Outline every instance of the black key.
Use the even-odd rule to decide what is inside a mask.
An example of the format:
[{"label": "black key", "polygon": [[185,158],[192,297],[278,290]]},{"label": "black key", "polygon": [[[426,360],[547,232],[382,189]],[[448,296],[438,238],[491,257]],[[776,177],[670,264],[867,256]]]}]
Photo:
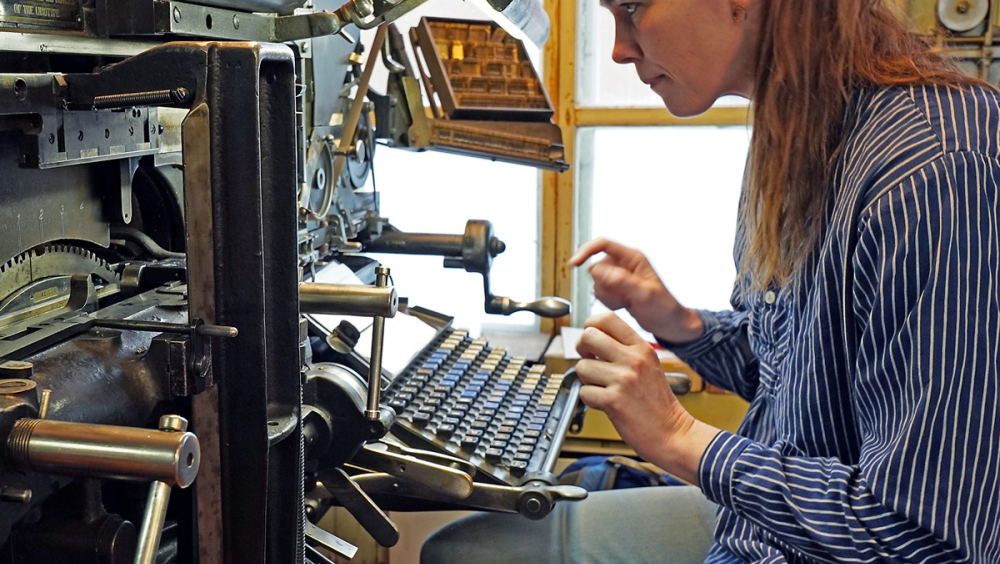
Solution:
[{"label": "black key", "polygon": [[435,391],[430,394],[430,398],[442,399],[442,400],[446,398],[447,394],[441,391]]},{"label": "black key", "polygon": [[454,433],[457,427],[453,424],[447,423],[443,423],[437,427],[437,434],[446,436]]},{"label": "black key", "polygon": [[508,433],[501,433],[494,436],[494,441],[509,441],[511,437],[512,436]]},{"label": "black key", "polygon": [[524,438],[520,441],[521,446],[522,445],[533,445],[537,444],[537,438],[533,438],[528,437]]},{"label": "black key", "polygon": [[541,435],[540,431],[534,430],[529,430],[524,433],[524,437],[533,438],[537,438]]},{"label": "black key", "polygon": [[402,392],[395,395],[395,399],[400,400],[407,402],[411,401],[414,397],[413,394],[409,393],[402,393]]},{"label": "black key", "polygon": [[414,424],[422,426],[427,424],[430,420],[433,414],[428,411],[419,411],[412,416],[412,421]]},{"label": "black key", "polygon": [[396,413],[397,415],[402,414],[405,410],[407,406],[407,402],[396,399],[390,402],[389,405]]},{"label": "black key", "polygon": [[509,468],[511,473],[519,476],[523,475],[526,471],[527,467],[527,462],[525,461],[516,460],[510,464]]},{"label": "black key", "polygon": [[514,459],[517,461],[523,461],[528,462],[531,458],[531,454],[529,453],[524,452],[520,452],[516,454],[515,453]]},{"label": "black key", "polygon": [[521,453],[529,453],[534,451],[534,447],[533,445],[521,444],[518,448],[518,452]]},{"label": "black key", "polygon": [[461,422],[460,418],[454,417],[449,416],[444,419],[443,423],[453,425],[457,425]]},{"label": "black key", "polygon": [[504,453],[504,449],[495,448],[491,448],[486,451],[485,455],[486,459],[490,461],[497,462],[501,460]]},{"label": "black key", "polygon": [[480,437],[476,436],[468,435],[464,435],[461,441],[461,447],[468,449],[474,449],[478,444]]},{"label": "black key", "polygon": [[443,403],[442,399],[438,398],[432,398],[427,399],[423,402],[425,406],[429,406],[438,407]]},{"label": "black key", "polygon": [[466,436],[470,436],[481,437],[484,435],[484,431],[480,429],[470,429],[466,434]]},{"label": "black key", "polygon": [[491,448],[500,449],[502,450],[507,448],[508,443],[506,442],[508,441],[499,441],[494,438],[494,439],[491,444]]},{"label": "black key", "polygon": [[472,428],[475,429],[485,429],[489,426],[489,422],[487,421],[477,420],[472,423]]},{"label": "black key", "polygon": [[406,393],[415,394],[419,392],[419,388],[412,386],[405,386],[401,388],[401,393]]},{"label": "black key", "polygon": [[511,434],[515,432],[515,428],[511,426],[502,426],[498,428],[498,433],[505,434]]}]

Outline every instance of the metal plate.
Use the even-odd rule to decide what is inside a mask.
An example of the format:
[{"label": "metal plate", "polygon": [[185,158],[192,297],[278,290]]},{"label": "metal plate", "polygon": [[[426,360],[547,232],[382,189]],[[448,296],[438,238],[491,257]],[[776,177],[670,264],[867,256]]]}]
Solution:
[{"label": "metal plate", "polygon": [[990,3],[986,0],[939,0],[937,6],[938,18],[945,27],[952,31],[961,33],[971,31],[981,24],[987,18]]},{"label": "metal plate", "polygon": [[81,7],[82,0],[0,0],[0,21],[6,22],[32,24],[48,27],[67,28],[82,28]]}]

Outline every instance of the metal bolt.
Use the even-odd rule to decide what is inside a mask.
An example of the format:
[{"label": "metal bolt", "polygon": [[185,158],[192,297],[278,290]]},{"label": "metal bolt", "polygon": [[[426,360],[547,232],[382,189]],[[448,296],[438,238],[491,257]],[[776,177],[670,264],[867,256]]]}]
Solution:
[{"label": "metal bolt", "polygon": [[78,136],[78,140],[82,142],[84,139],[84,132],[82,131],[80,131]]},{"label": "metal bolt", "polygon": [[54,144],[56,140],[55,136],[54,134],[50,134],[49,137],[49,142],[50,144]]},{"label": "metal bolt", "polygon": [[240,27],[240,23],[239,16],[234,14],[233,19],[233,24],[234,28],[238,30]]},{"label": "metal bolt", "polygon": [[175,22],[176,23],[180,23],[182,18],[181,12],[179,8],[175,6],[173,9],[173,18]]},{"label": "metal bolt", "polygon": [[28,489],[10,488],[2,488],[0,491],[0,501],[9,502],[21,503],[25,504],[30,502],[32,498],[32,491]]},{"label": "metal bolt", "polygon": [[972,6],[967,1],[963,1],[957,5],[957,9],[958,13],[963,14],[968,13]]},{"label": "metal bolt", "polygon": [[303,53],[307,53],[309,49],[309,46],[307,42],[304,41],[300,43],[300,51]]},{"label": "metal bolt", "polygon": [[[161,123],[158,127],[158,132],[161,136],[164,133],[165,129],[165,128]],[[154,126],[151,126],[151,132],[155,131],[154,130]]]}]

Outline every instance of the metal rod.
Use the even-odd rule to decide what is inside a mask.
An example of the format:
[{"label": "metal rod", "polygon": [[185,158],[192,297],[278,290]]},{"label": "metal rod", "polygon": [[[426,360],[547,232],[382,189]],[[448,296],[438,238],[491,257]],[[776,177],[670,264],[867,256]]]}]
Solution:
[{"label": "metal rod", "polygon": [[[161,481],[155,481],[150,486],[147,502],[138,541],[134,564],[155,564],[171,492],[171,486]],[[159,425],[161,431],[174,434],[182,434],[186,431],[188,424],[187,420],[174,414],[161,417]]]},{"label": "metal rod", "polygon": [[51,397],[51,389],[43,389],[41,393],[41,397],[39,411],[39,419],[47,419],[50,407]]},{"label": "metal rod", "polygon": [[171,491],[170,486],[162,482],[153,482],[150,487],[135,557],[134,564],[154,564],[157,554]]},{"label": "metal rod", "polygon": [[[386,25],[382,25],[377,29],[375,38],[369,52],[369,56],[359,81],[357,91],[341,131],[341,138],[336,152],[342,154],[335,157],[333,175],[329,182],[336,183],[342,174],[347,158],[341,155],[354,143],[354,138],[368,91],[373,70],[387,33]],[[329,212],[332,201],[333,190],[328,190],[320,208],[316,213],[318,217],[325,218]]]},{"label": "metal rod", "polygon": [[377,287],[354,285],[343,285],[308,283],[301,283],[299,287],[299,306],[302,313],[342,315],[353,315],[371,317],[381,316],[393,317],[398,309],[398,297],[393,287]]},{"label": "metal rod", "polygon": [[186,324],[148,321],[103,319],[95,319],[93,324],[97,327],[123,330],[187,334],[194,334],[207,337],[232,338],[238,336],[238,330],[233,327],[215,325],[197,324],[190,325]]},{"label": "metal rod", "polygon": [[23,472],[32,471],[66,476],[141,481],[163,481],[170,485],[186,487],[195,479],[200,462],[200,447],[195,434],[118,426],[87,424],[35,419],[22,419],[16,422],[7,440],[7,460],[13,469]]},{"label": "metal rod", "polygon": [[[372,350],[370,358],[370,367],[368,385],[368,399],[366,417],[371,421],[378,421],[380,417],[379,405],[380,401],[381,371],[385,319],[382,315],[373,318],[372,335]],[[376,287],[384,288],[388,285],[389,269],[380,265],[376,270]]]},{"label": "metal rod", "polygon": [[373,252],[415,255],[432,255],[449,257],[462,257],[462,249],[463,235],[411,233],[393,232],[383,232],[381,236],[371,241],[367,246],[366,251]]}]

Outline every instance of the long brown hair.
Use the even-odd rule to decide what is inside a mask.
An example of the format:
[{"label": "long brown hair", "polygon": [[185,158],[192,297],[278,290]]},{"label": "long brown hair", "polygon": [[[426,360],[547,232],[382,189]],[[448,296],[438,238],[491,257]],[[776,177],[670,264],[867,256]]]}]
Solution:
[{"label": "long brown hair", "polygon": [[955,84],[971,82],[933,52],[922,38],[910,32],[881,0],[762,0],[760,40],[752,101],[754,122],[747,185],[740,218],[750,240],[741,263],[741,274],[751,274],[753,289],[759,290],[772,283],[786,283],[812,252],[824,229],[832,165],[840,148],[845,111],[852,93],[863,88],[924,83]]}]

